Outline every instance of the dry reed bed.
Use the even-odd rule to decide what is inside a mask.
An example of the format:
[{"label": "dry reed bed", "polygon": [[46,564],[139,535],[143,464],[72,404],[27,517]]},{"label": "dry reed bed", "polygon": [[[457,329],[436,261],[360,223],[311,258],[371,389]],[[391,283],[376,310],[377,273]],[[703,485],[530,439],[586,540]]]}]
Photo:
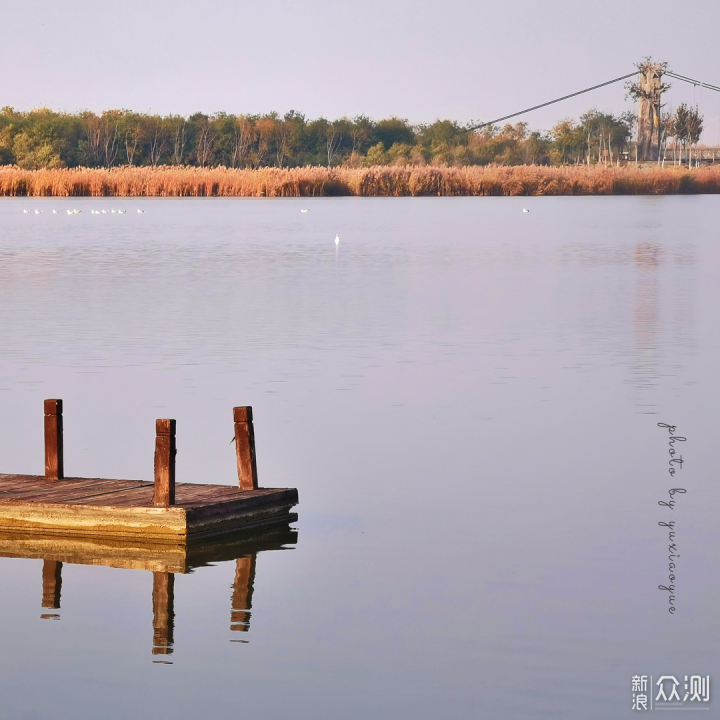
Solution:
[{"label": "dry reed bed", "polygon": [[363,196],[462,196],[683,194],[720,193],[720,165],[689,170],[680,168],[638,167],[629,165],[624,167],[586,167],[498,166],[449,168],[429,167],[374,167],[362,169],[310,167],[286,169],[268,168],[249,170],[168,166],[158,167],[123,167],[108,169],[90,169],[86,168],[25,170],[12,166],[0,167],[0,196],[76,196],[243,197],[287,197],[348,195]]}]

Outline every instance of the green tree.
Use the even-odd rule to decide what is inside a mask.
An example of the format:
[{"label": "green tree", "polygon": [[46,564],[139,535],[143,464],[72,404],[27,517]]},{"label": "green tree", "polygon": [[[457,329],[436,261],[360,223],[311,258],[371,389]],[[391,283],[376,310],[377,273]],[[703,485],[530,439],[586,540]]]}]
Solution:
[{"label": "green tree", "polygon": [[395,117],[383,120],[376,123],[373,134],[375,142],[381,142],[387,151],[395,143],[415,144],[415,135],[413,130],[408,121]]},{"label": "green tree", "polygon": [[565,164],[569,162],[570,157],[578,158],[584,147],[584,136],[582,127],[577,124],[574,120],[567,118],[557,123],[551,130],[551,134],[554,144],[555,157],[560,163]]},{"label": "green tree", "polygon": [[52,144],[35,139],[25,132],[21,132],[14,137],[13,146],[13,152],[17,165],[23,169],[34,170],[45,168],[57,168],[65,166]]},{"label": "green tree", "polygon": [[[690,109],[687,120],[687,132],[688,142],[690,149],[690,154],[692,151],[692,146],[697,144],[699,141],[702,133],[703,125],[703,117],[699,112],[697,107]],[[691,159],[689,156],[688,167],[691,167]]]},{"label": "green tree", "polygon": [[363,167],[368,167],[388,164],[388,156],[385,150],[385,148],[382,142],[379,142],[370,148],[362,162]]},{"label": "green tree", "polygon": [[[690,110],[686,104],[682,103],[677,109],[672,124],[672,134],[685,150],[689,141]],[[680,161],[682,164],[682,152]]]}]

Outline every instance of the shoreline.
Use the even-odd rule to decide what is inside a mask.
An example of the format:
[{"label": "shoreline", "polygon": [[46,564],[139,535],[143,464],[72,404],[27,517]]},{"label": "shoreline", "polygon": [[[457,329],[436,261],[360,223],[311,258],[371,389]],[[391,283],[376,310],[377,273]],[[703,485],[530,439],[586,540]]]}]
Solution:
[{"label": "shoreline", "polygon": [[720,163],[690,170],[686,168],[626,165],[620,167],[588,166],[475,166],[453,167],[413,166],[376,166],[365,168],[321,167],[238,169],[183,166],[48,169],[26,170],[11,166],[0,167],[0,197],[313,197],[336,196],[386,197],[443,196],[559,196],[720,194]]}]

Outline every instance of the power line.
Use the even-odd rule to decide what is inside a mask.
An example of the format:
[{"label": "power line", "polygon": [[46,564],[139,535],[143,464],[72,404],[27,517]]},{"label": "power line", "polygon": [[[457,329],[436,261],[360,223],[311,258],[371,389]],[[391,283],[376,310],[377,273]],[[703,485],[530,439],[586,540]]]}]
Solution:
[{"label": "power line", "polygon": [[704,87],[716,91],[720,92],[720,87],[708,84],[686,77],[670,71],[666,71],[665,75],[669,76],[674,78],[694,85]]},{"label": "power line", "polygon": [[471,127],[466,129],[465,132],[469,132],[480,129],[534,110],[565,100],[620,81],[637,75],[639,71],[634,72],[606,82],[585,89],[523,110],[494,120]]},{"label": "power line", "polygon": [[[465,129],[464,132],[470,132],[487,127],[512,118],[556,103],[591,91],[638,75],[638,70],[620,77],[582,90],[514,113],[506,116]],[[679,80],[720,92],[720,87],[689,78],[667,70],[664,74]]]}]

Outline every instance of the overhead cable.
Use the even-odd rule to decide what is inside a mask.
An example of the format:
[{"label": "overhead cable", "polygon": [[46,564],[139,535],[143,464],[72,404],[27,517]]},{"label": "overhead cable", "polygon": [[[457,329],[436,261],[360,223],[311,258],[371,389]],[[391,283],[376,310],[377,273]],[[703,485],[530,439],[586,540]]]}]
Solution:
[{"label": "overhead cable", "polygon": [[720,87],[704,83],[678,74],[670,71],[668,71],[664,74],[674,78],[694,85],[699,86],[716,91],[720,92]]},{"label": "overhead cable", "polygon": [[469,132],[487,127],[499,122],[506,120],[531,111],[544,107],[591,91],[620,81],[635,76],[639,73],[635,70],[634,72],[571,94],[523,110],[497,119],[468,128],[464,131]]},{"label": "overhead cable", "polygon": [[[481,129],[512,118],[556,103],[591,91],[638,75],[638,70],[614,79],[550,101],[498,118],[494,120],[473,126],[465,129],[464,132],[470,132]],[[720,92],[720,87],[689,78],[667,70],[664,74],[679,80],[698,86]]]}]

